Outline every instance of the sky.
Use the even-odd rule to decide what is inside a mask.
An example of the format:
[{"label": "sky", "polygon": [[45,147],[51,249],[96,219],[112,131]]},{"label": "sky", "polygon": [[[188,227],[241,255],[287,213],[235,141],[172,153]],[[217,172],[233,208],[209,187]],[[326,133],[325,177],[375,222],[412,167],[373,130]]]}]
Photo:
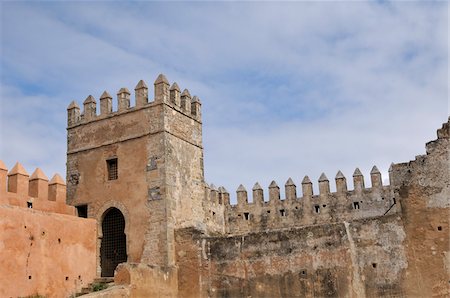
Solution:
[{"label": "sky", "polygon": [[80,105],[90,93],[98,100],[104,89],[114,95],[122,86],[132,90],[141,78],[151,87],[159,73],[164,73],[170,83],[177,82],[181,89],[188,88],[191,94],[199,96],[202,102],[205,179],[209,183],[225,187],[235,201],[235,191],[240,183],[250,190],[256,181],[266,190],[271,181],[275,180],[281,189],[290,176],[300,188],[302,178],[308,174],[317,189],[317,180],[323,171],[329,179],[333,191],[335,174],[341,170],[347,178],[350,190],[353,171],[358,166],[365,176],[366,185],[370,186],[370,169],[376,164],[386,180],[389,164],[409,161],[425,152],[425,143],[436,138],[436,131],[450,114],[448,99],[448,19],[449,9],[446,1],[398,2],[350,2],[105,2],[2,1],[0,5],[1,12],[0,83],[0,157],[9,169],[19,160],[30,174],[39,166],[50,178],[56,171],[65,177],[66,141],[66,108],[73,99]]}]

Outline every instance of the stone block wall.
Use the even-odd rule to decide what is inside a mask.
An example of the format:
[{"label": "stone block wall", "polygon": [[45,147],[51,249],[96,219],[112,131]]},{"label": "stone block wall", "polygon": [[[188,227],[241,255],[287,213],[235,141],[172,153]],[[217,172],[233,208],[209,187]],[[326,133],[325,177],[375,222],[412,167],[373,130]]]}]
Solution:
[{"label": "stone block wall", "polygon": [[[97,114],[96,99],[89,95],[83,103],[83,113],[74,101],[68,106],[68,147],[67,156],[68,204],[75,206],[86,206],[88,217],[97,219],[99,235],[98,270],[100,275],[101,263],[100,249],[103,235],[102,224],[106,212],[112,208],[118,209],[125,217],[126,253],[128,262],[165,266],[174,265],[174,228],[195,226],[201,229],[204,221],[203,208],[204,185],[201,116],[201,103],[197,96],[192,97],[186,88],[181,94],[176,82],[171,87],[165,75],[159,75],[154,83],[154,99],[149,101],[147,84],[140,80],[135,89],[135,106],[131,105],[130,93],[127,88],[121,88],[117,94],[117,111],[112,110],[112,97],[105,91],[100,98],[100,114]],[[108,160],[116,160],[117,176],[113,179],[109,178]]]},{"label": "stone block wall", "polygon": [[[286,200],[280,200],[278,186],[273,182],[269,188],[269,202],[263,200],[261,187],[257,184],[253,189],[253,203],[248,203],[245,187],[240,186],[237,192],[238,202],[234,207],[230,205],[228,192],[223,188],[205,187],[205,210],[207,215],[215,214],[205,232],[192,229],[180,229],[176,231],[179,292],[182,297],[426,297],[447,297],[450,293],[449,281],[450,271],[449,226],[450,210],[449,121],[438,130],[438,138],[426,144],[426,155],[421,155],[407,163],[393,164],[390,169],[390,186],[381,186],[381,178],[375,168],[371,174],[372,188],[366,188],[361,174],[355,171],[354,180],[354,190],[348,190],[340,173],[336,176],[337,193],[329,193],[326,176],[319,179],[320,195],[313,196],[309,178],[302,182],[303,196],[297,199],[295,186],[290,180],[286,185]],[[316,211],[315,204],[330,207],[325,214]],[[264,221],[263,216],[269,210],[277,215]],[[246,218],[245,212],[258,215],[259,219]],[[281,207],[285,210],[284,216],[277,212]],[[355,202],[359,203],[359,209],[355,208]],[[293,218],[287,218],[290,210]],[[221,231],[222,222],[226,229]]]}]

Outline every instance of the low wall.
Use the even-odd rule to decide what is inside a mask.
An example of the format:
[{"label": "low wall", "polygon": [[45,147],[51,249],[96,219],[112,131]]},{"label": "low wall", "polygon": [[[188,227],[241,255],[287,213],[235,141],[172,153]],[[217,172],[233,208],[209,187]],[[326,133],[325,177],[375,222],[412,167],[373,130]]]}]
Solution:
[{"label": "low wall", "polygon": [[0,205],[0,281],[0,297],[20,297],[38,294],[47,297],[67,297],[74,294],[93,280],[96,276],[96,224],[95,220],[81,218],[73,216],[46,212],[13,206],[5,205]]}]

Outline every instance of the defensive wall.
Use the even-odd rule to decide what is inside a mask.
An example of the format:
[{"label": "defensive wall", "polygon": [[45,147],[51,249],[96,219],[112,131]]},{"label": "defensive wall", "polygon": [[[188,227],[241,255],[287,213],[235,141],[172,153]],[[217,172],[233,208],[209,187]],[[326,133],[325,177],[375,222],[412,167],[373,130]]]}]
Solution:
[{"label": "defensive wall", "polygon": [[[323,174],[319,179],[319,195],[313,196],[310,180],[306,176],[302,184],[302,197],[297,198],[291,178],[286,184],[286,200],[280,200],[278,187],[273,182],[269,188],[269,202],[263,200],[261,187],[257,183],[253,189],[253,203],[248,203],[245,189],[241,185],[237,191],[238,205],[229,205],[229,195],[223,187],[216,190],[213,186],[205,192],[210,210],[223,210],[223,218],[212,224],[213,232],[207,233],[192,229],[177,229],[177,247],[180,295],[184,297],[358,297],[448,297],[450,293],[449,211],[450,203],[449,150],[449,120],[437,132],[437,139],[426,144],[426,154],[417,156],[413,161],[391,165],[389,172],[390,185],[382,186],[380,173],[375,166],[371,172],[371,188],[366,188],[361,173],[357,169],[353,175],[354,190],[347,190],[344,176],[339,172],[336,177],[336,193],[330,193],[327,179]],[[225,232],[219,233],[221,221],[225,224]],[[316,205],[330,209],[322,214],[322,207],[318,211]]]},{"label": "defensive wall", "polygon": [[93,96],[86,97],[82,111],[74,101],[68,106],[67,161],[67,196],[63,179],[56,175],[50,180],[38,169],[30,176],[19,163],[9,173],[0,161],[0,226],[4,232],[0,237],[1,260],[0,279],[15,281],[0,288],[0,296],[25,296],[39,293],[51,297],[67,297],[99,276],[113,276],[117,286],[88,297],[449,297],[450,291],[449,212],[450,208],[449,145],[450,118],[437,132],[437,139],[426,144],[426,153],[407,163],[393,163],[389,170],[389,184],[383,185],[380,171],[374,166],[366,179],[357,168],[353,174],[351,187],[340,170],[334,178],[336,192],[331,191],[329,178],[323,173],[318,179],[318,194],[313,193],[313,183],[307,175],[297,186],[292,178],[285,183],[285,197],[281,198],[280,187],[274,180],[268,187],[268,198],[257,182],[249,193],[241,184],[236,191],[236,204],[230,204],[230,193],[224,188],[206,184],[204,180],[201,110],[200,100],[185,89],[182,93],[176,82],[170,85],[165,75],[159,75],[154,83],[154,99],[150,100],[146,83],[140,80],[135,89],[135,106],[131,105],[130,91],[122,87],[117,94],[117,111],[113,111],[112,98],[106,91],[100,96],[100,112]]},{"label": "defensive wall", "polygon": [[[318,179],[318,194],[313,193],[313,183],[307,175],[298,185],[290,178],[285,184],[285,198],[281,198],[280,187],[274,180],[268,187],[268,199],[259,183],[254,184],[250,194],[241,184],[236,191],[236,204],[230,204],[230,193],[223,187],[205,184],[203,170],[202,126],[199,100],[193,100],[186,89],[181,95],[177,83],[170,84],[165,76],[159,75],[154,84],[154,100],[149,101],[147,85],[141,80],[135,88],[135,106],[130,105],[130,92],[122,87],[117,94],[118,110],[112,111],[111,96],[105,92],[100,98],[100,111],[98,115],[95,98],[88,96],[83,105],[83,113],[73,101],[68,109],[68,202],[74,206],[87,205],[88,216],[98,220],[99,249],[102,245],[101,223],[110,208],[117,208],[124,216],[128,262],[117,265],[115,272],[116,283],[127,286],[129,296],[150,295],[165,297],[423,297],[431,296],[444,297],[449,295],[449,222],[449,176],[448,121],[438,132],[438,139],[426,144],[426,153],[407,163],[391,164],[388,182],[384,186],[380,171],[375,165],[366,179],[358,168],[353,172],[351,187],[340,170],[334,178],[336,192],[331,191],[329,178],[323,173]],[[108,179],[108,162],[110,158],[118,160],[118,178]],[[102,266],[102,251],[98,250],[98,275]]]},{"label": "defensive wall", "polygon": [[[67,180],[68,184],[67,203],[73,206],[87,208],[87,217],[96,219],[98,223],[98,256],[97,265],[98,275],[111,276],[114,272],[110,270],[105,271],[101,263],[111,261],[101,258],[100,250],[104,233],[102,223],[109,211],[115,210],[124,217],[125,224],[123,241],[127,247],[121,250],[125,259],[132,263],[148,263],[160,266],[173,266],[175,261],[174,250],[174,228],[182,226],[203,226],[203,159],[201,113],[201,103],[197,96],[192,97],[186,88],[182,93],[176,82],[170,85],[165,75],[159,75],[154,82],[153,99],[149,98],[148,85],[142,80],[135,86],[135,106],[131,105],[130,93],[127,88],[121,88],[117,93],[117,110],[113,111],[112,98],[106,90],[100,97],[100,108],[98,114],[96,100],[91,94],[84,100],[82,112],[75,101],[67,108],[68,118]],[[111,162],[114,162],[114,173],[111,172]]]},{"label": "defensive wall", "polygon": [[381,174],[375,165],[370,173],[371,187],[366,187],[363,175],[357,167],[353,175],[353,190],[348,190],[346,178],[339,170],[335,178],[336,192],[330,192],[330,182],[323,172],[318,181],[319,194],[314,195],[312,182],[309,177],[305,176],[301,183],[302,196],[297,196],[297,187],[290,177],[284,186],[286,195],[284,199],[280,199],[280,188],[274,180],[268,187],[269,198],[265,201],[263,189],[257,182],[252,189],[252,202],[248,201],[248,193],[244,186],[240,185],[236,192],[237,204],[230,206],[230,196],[224,187],[206,186],[206,200],[210,202],[206,220],[211,222],[210,226],[218,231],[223,230],[230,234],[236,234],[277,229],[347,221],[396,213],[400,211],[400,205],[396,203],[396,198],[390,185],[383,186]]},{"label": "defensive wall", "polygon": [[9,172],[1,160],[0,163],[0,272],[0,297],[19,297],[30,296],[39,294],[48,297],[69,297],[91,282],[96,276],[95,260],[96,256],[96,224],[94,220],[77,217],[75,208],[65,204],[66,192],[66,186],[63,180],[57,173],[50,181],[38,167],[30,176],[19,162]]}]

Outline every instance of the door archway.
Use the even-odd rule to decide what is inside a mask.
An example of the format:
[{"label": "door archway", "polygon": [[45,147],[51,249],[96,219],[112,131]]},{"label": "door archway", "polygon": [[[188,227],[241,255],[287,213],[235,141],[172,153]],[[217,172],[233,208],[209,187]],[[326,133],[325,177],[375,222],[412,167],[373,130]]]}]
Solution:
[{"label": "door archway", "polygon": [[101,274],[102,277],[114,277],[114,271],[119,264],[127,261],[126,243],[125,224],[125,219],[122,213],[119,209],[112,207],[105,211],[102,222],[102,237],[100,250]]}]

